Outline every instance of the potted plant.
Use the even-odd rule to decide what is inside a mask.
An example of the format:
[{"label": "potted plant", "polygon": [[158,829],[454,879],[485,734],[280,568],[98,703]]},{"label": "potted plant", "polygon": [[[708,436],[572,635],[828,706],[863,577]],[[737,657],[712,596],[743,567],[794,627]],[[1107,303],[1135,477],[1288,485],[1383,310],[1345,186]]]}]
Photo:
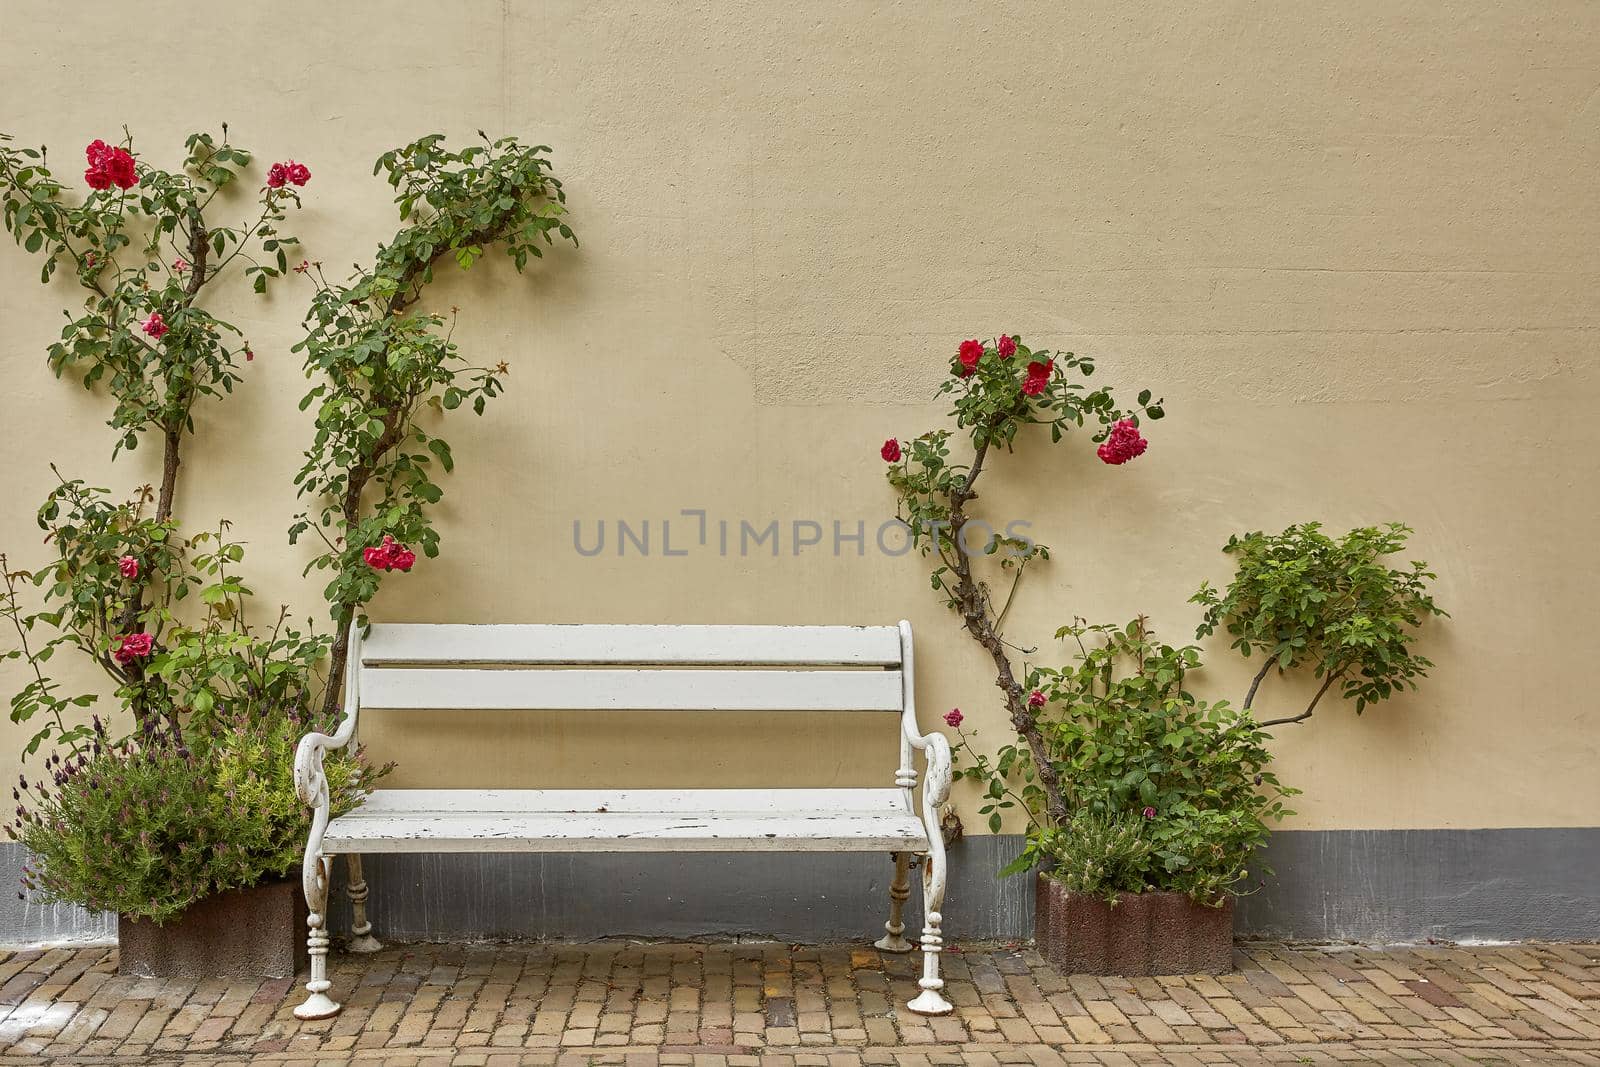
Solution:
[{"label": "potted plant", "polygon": [[957,772],[985,789],[984,811],[997,823],[1002,811],[1020,808],[1031,821],[1025,850],[1002,876],[1037,867],[1035,937],[1045,958],[1068,973],[1136,975],[1222,972],[1232,968],[1232,897],[1259,884],[1255,853],[1273,825],[1288,813],[1283,800],[1297,791],[1281,786],[1271,771],[1262,728],[1224,702],[1207,703],[1190,692],[1188,676],[1200,667],[1199,650],[1159,643],[1141,616],[1124,626],[1072,624],[1057,633],[1075,646],[1071,665],[1030,671],[1028,697],[1054,779],[1062,783],[1068,815],[1052,817],[1036,769],[1018,745],[1003,746],[994,758],[975,747],[955,717],[959,751],[971,761]]},{"label": "potted plant", "polygon": [[[75,754],[48,757],[49,781],[25,784],[18,790],[20,815],[6,830],[32,853],[22,884],[39,898],[118,913],[119,971],[144,976],[292,977],[305,963],[306,911],[297,878],[308,822],[292,783],[292,752],[307,724],[303,714],[248,711],[224,713],[205,729],[148,732],[113,740],[97,718],[89,741]],[[360,802],[382,771],[369,770],[357,752],[326,763],[335,808],[348,810]]]}]

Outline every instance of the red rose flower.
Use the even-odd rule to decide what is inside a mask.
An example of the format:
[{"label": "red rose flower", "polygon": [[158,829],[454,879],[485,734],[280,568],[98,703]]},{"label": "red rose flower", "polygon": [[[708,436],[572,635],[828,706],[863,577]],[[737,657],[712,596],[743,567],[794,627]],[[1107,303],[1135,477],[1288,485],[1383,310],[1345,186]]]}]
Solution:
[{"label": "red rose flower", "polygon": [[959,708],[954,708],[943,716],[945,723],[952,728],[959,728],[964,720],[964,716]]},{"label": "red rose flower", "polygon": [[997,349],[998,353],[1001,358],[1010,358],[1015,354],[1017,346],[1015,339],[1007,335],[1001,335],[997,343]]},{"label": "red rose flower", "polygon": [[1033,690],[1028,697],[1027,703],[1030,708],[1037,708],[1042,707],[1046,704],[1046,699],[1043,693],[1039,690]]},{"label": "red rose flower", "polygon": [[112,181],[120,188],[127,189],[137,184],[137,177],[135,169],[135,162],[131,154],[120,148],[114,148],[108,162],[108,168]]},{"label": "red rose flower", "polygon": [[170,329],[159,312],[152,312],[141,324],[141,329],[148,335],[158,340],[166,334]]},{"label": "red rose flower", "polygon": [[286,169],[286,177],[288,182],[298,187],[306,185],[311,176],[310,170],[303,164],[289,159],[285,165]]},{"label": "red rose flower", "polygon": [[901,458],[902,454],[899,442],[894,438],[890,438],[884,442],[880,454],[884,461],[891,463],[898,462]]},{"label": "red rose flower", "polygon": [[118,562],[118,568],[121,575],[126,578],[131,579],[138,578],[140,571],[140,563],[133,555],[123,555]]},{"label": "red rose flower", "polygon": [[1048,360],[1042,363],[1038,362],[1030,362],[1027,368],[1027,376],[1022,386],[1022,394],[1029,396],[1038,396],[1044,392],[1048,384],[1050,377],[1053,372],[1053,360]]},{"label": "red rose flower", "polygon": [[976,368],[984,353],[984,348],[981,341],[975,340],[966,340],[961,343],[958,350],[958,357],[963,370],[960,376],[965,377],[970,375]]},{"label": "red rose flower", "polygon": [[363,550],[363,559],[368,566],[376,570],[392,571],[391,570],[409,571],[415,563],[415,553],[396,541],[392,535],[385,534],[379,546],[369,547]]},{"label": "red rose flower", "polygon": [[288,182],[288,168],[282,163],[274,163],[269,169],[266,183],[267,187],[274,189],[281,188]]},{"label": "red rose flower", "polygon": [[1148,442],[1143,438],[1134,422],[1130,419],[1122,419],[1115,423],[1106,441],[1099,446],[1096,453],[1106,464],[1119,465],[1139,456],[1147,450]]},{"label": "red rose flower", "polygon": [[152,648],[152,639],[149,633],[141,633],[124,634],[119,640],[119,646],[113,652],[114,658],[123,665],[128,665],[136,659],[145,658],[151,654]]},{"label": "red rose flower", "polygon": [[114,185],[126,189],[137,183],[134,158],[125,149],[111,146],[102,140],[97,139],[86,146],[85,153],[89,166],[85,172],[85,180],[93,189],[104,190]]}]

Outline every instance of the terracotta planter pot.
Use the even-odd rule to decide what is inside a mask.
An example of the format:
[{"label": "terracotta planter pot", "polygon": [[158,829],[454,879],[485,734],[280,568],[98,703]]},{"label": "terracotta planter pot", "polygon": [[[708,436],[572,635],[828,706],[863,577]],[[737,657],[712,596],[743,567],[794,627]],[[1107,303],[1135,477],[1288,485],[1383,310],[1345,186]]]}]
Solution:
[{"label": "terracotta planter pot", "polygon": [[1041,953],[1056,968],[1067,974],[1134,976],[1221,973],[1232,971],[1233,900],[1229,897],[1220,908],[1198,905],[1183,894],[1170,892],[1125,894],[1114,905],[1095,895],[1071,892],[1043,874],[1036,875],[1035,939]]},{"label": "terracotta planter pot", "polygon": [[281,881],[220,894],[197,903],[163,926],[146,919],[118,917],[119,973],[141,976],[190,978],[213,977],[267,978],[291,977],[307,965],[306,934],[307,907],[297,882]]}]

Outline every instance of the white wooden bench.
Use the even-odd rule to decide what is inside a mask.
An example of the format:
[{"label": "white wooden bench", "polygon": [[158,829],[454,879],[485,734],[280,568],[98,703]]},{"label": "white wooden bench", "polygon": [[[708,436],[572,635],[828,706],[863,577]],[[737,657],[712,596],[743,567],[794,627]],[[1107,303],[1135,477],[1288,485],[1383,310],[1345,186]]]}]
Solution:
[{"label": "white wooden bench", "polygon": [[[334,734],[311,733],[300,742],[295,761],[296,789],[314,813],[302,872],[309,909],[310,995],[293,1013],[301,1019],[329,1018],[340,1010],[327,977],[327,903],[332,858],[343,853],[349,863],[353,952],[375,951],[360,860],[363,854],[405,852],[719,851],[889,852],[895,859],[885,936],[875,943],[886,952],[912,952],[902,921],[911,855],[921,855],[924,891],[923,970],[910,1011],[933,1015],[951,1012],[940,975],[941,919],[946,870],[938,813],[951,788],[951,749],[942,733],[922,734],[915,718],[911,624],[896,627],[640,625],[373,625],[365,638],[352,627],[343,718]],[[675,710],[789,712],[854,710],[897,713],[900,757],[892,788],[625,790],[376,790],[361,808],[332,820],[323,754],[355,739],[359,713],[376,709]],[[913,802],[913,750],[923,751],[928,769],[919,812]]]}]

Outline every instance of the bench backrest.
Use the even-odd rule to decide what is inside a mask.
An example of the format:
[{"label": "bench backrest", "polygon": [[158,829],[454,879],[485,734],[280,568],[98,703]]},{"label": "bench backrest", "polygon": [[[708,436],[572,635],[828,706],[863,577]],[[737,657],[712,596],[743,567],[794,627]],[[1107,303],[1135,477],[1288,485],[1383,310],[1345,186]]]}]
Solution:
[{"label": "bench backrest", "polygon": [[[352,646],[352,679],[361,709],[521,709],[525,710],[868,711],[905,713],[912,707],[909,682],[902,670],[909,658],[910,625],[890,626],[590,625],[530,624],[379,624]],[[902,743],[902,767],[910,761]]]}]

